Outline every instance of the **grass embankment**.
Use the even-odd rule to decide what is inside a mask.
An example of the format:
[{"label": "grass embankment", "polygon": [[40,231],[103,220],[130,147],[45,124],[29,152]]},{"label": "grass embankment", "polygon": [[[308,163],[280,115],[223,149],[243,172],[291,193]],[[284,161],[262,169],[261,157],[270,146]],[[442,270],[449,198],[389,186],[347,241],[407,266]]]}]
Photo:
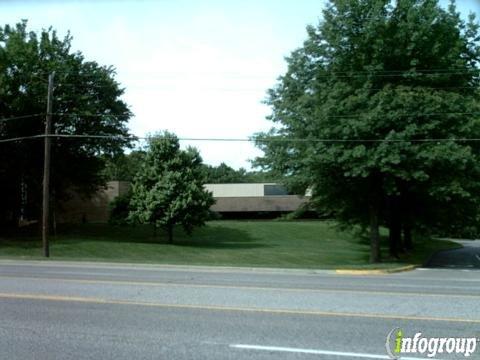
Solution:
[{"label": "grass embankment", "polygon": [[[361,240],[352,233],[337,230],[332,222],[322,221],[294,221],[290,222],[268,221],[212,221],[203,228],[196,230],[191,237],[176,229],[173,245],[166,244],[164,234],[160,232],[157,237],[153,237],[152,228],[148,226],[127,227],[98,224],[81,225],[60,229],[59,234],[51,239],[51,258],[57,260],[78,260],[203,265],[330,269],[335,268],[385,268],[410,264],[421,264],[433,251],[459,246],[453,242],[434,240],[417,242],[415,253],[403,255],[400,261],[387,261],[379,265],[368,265],[369,251],[368,242]],[[0,239],[0,258],[41,259],[41,241],[38,236],[24,235]],[[384,254],[388,254],[385,243]]]}]

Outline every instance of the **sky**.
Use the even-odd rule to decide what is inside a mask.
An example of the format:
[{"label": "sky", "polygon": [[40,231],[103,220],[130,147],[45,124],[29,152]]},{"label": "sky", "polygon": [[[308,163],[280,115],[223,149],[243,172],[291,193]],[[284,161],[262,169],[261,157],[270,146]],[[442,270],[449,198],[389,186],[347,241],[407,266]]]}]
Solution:
[{"label": "sky", "polygon": [[[115,1],[33,0],[0,0],[0,24],[13,24],[23,19],[28,19],[30,29],[35,31],[52,26],[61,37],[70,31],[73,37],[73,50],[81,50],[87,60],[93,60],[102,65],[113,65],[117,72],[117,79],[125,89],[124,99],[134,114],[129,124],[131,132],[140,137],[162,130],[174,132],[181,138],[249,138],[256,132],[268,130],[273,124],[265,119],[271,109],[264,103],[266,92],[286,70],[285,56],[302,45],[306,37],[305,26],[318,24],[325,0],[119,0]],[[205,162],[214,166],[224,162],[235,168],[250,168],[250,160],[262,154],[252,143],[226,142],[199,142],[183,141],[182,146],[192,145],[198,148]],[[480,14],[480,0],[457,0],[461,13],[474,12]]]}]

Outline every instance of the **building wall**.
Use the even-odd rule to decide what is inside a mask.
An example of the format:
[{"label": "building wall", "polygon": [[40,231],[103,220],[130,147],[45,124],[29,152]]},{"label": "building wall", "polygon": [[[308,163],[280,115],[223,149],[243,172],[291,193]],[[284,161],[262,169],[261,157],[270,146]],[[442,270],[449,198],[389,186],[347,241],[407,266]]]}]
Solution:
[{"label": "building wall", "polygon": [[205,184],[205,188],[209,191],[213,193],[213,198],[232,197],[259,197],[264,196],[264,183],[243,183],[241,184]]},{"label": "building wall", "polygon": [[289,195],[285,187],[279,184],[271,183],[258,183],[250,184],[206,184],[205,188],[213,193],[213,196],[216,202],[211,209],[216,212],[225,213],[232,212],[289,212],[297,210],[303,204],[308,201],[308,197],[293,195]]},{"label": "building wall", "polygon": [[289,212],[297,210],[302,205],[308,201],[307,197],[292,195],[280,195],[278,196],[250,197],[233,197],[215,198],[216,202],[210,209],[216,212]]},{"label": "building wall", "polygon": [[213,197],[217,198],[230,197],[254,197],[285,195],[289,195],[285,187],[281,185],[273,183],[239,183],[237,184],[204,184],[205,188],[213,193]]},{"label": "building wall", "polygon": [[[289,212],[294,211],[309,200],[308,196],[287,195],[286,189],[280,185],[268,183],[260,183],[258,184],[206,184],[205,188],[213,193],[215,203],[211,208],[212,211],[223,213],[262,212]],[[83,222],[94,223],[107,223],[109,219],[109,204],[118,196],[127,193],[130,187],[130,182],[111,181],[107,183],[106,188],[100,188],[97,193],[90,198],[84,198],[74,192],[71,193],[71,198],[58,206],[56,218],[57,223],[79,223]]]},{"label": "building wall", "polygon": [[106,188],[101,188],[90,198],[81,197],[77,192],[72,191],[70,195],[70,199],[60,204],[59,203],[56,219],[57,223],[79,223],[83,222],[96,223],[106,223],[109,219],[109,203],[117,197],[117,196],[125,194],[128,190],[130,186],[130,182],[116,181],[107,182]]}]

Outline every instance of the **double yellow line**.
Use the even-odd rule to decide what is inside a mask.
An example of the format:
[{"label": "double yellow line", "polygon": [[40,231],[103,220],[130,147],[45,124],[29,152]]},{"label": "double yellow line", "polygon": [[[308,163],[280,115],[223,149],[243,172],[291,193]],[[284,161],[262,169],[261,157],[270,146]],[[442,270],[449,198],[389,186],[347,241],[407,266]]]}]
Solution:
[{"label": "double yellow line", "polygon": [[107,305],[124,305],[163,308],[200,310],[241,312],[274,314],[337,317],[369,318],[380,319],[418,321],[427,321],[446,322],[465,323],[480,324],[480,319],[447,318],[433,317],[411,316],[381,314],[363,313],[335,312],[308,310],[297,310],[269,308],[241,307],[205,305],[174,304],[147,302],[127,300],[120,300],[88,297],[66,296],[53,295],[33,294],[9,293],[0,293],[0,299],[14,299],[43,301],[72,302]]},{"label": "double yellow line", "polygon": [[305,288],[269,287],[243,285],[224,285],[206,284],[184,283],[141,281],[109,280],[71,279],[50,277],[51,278],[45,278],[26,276],[16,276],[0,275],[0,279],[22,279],[40,281],[54,281],[70,283],[87,284],[121,285],[128,286],[164,287],[183,288],[200,288],[223,289],[252,290],[282,292],[292,292],[296,293],[300,292],[325,293],[351,293],[369,295],[379,295],[405,297],[442,297],[455,298],[478,299],[480,302],[480,295],[464,294],[427,293],[403,292],[349,289]]}]

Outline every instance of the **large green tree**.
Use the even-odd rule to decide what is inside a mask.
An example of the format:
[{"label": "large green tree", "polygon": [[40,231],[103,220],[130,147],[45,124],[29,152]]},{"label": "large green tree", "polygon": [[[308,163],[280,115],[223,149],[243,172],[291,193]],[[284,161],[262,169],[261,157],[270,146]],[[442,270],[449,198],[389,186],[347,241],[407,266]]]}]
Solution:
[{"label": "large green tree", "polygon": [[158,226],[166,231],[169,243],[173,242],[173,229],[175,225],[181,225],[187,233],[191,233],[194,228],[203,225],[210,215],[210,208],[214,201],[211,193],[204,189],[205,180],[201,157],[196,149],[191,147],[181,151],[178,138],[173,134],[166,132],[152,136],[149,140],[143,165],[133,181],[131,192],[130,211],[130,219],[136,222]]},{"label": "large green tree", "polygon": [[[307,27],[308,39],[287,58],[288,70],[269,93],[267,102],[272,108],[270,119],[277,124],[271,131],[257,136],[257,144],[265,152],[256,164],[285,176],[291,187],[312,187],[313,203],[346,224],[359,224],[370,231],[371,262],[381,261],[379,227],[383,224],[390,228],[390,254],[395,257],[399,248],[411,248],[411,229],[450,232],[477,224],[480,189],[479,142],[459,140],[467,138],[480,138],[479,68],[480,52],[479,28],[472,14],[465,23],[457,12],[453,1],[447,9],[441,8],[436,0],[330,0],[318,26]],[[403,229],[404,242],[400,242]]]},{"label": "large green tree", "polygon": [[[125,102],[121,100],[123,90],[115,79],[115,72],[112,67],[100,65],[93,61],[86,61],[82,53],[71,51],[72,36],[60,38],[54,30],[49,29],[36,33],[27,30],[27,22],[23,21],[15,26],[0,27],[0,119],[37,114],[33,116],[5,121],[0,120],[0,140],[12,138],[39,135],[44,132],[48,74],[55,72],[53,99],[53,133],[68,135],[96,135],[119,136],[108,139],[88,138],[77,139],[69,138],[54,138],[52,146],[52,172],[51,183],[54,200],[64,197],[67,189],[76,188],[87,194],[95,191],[102,182],[101,171],[105,163],[100,155],[112,156],[120,152],[129,142],[126,124],[131,114]],[[1,222],[8,220],[15,223],[19,217],[37,218],[40,211],[41,187],[43,163],[43,142],[40,138],[0,144],[0,215]]]}]

